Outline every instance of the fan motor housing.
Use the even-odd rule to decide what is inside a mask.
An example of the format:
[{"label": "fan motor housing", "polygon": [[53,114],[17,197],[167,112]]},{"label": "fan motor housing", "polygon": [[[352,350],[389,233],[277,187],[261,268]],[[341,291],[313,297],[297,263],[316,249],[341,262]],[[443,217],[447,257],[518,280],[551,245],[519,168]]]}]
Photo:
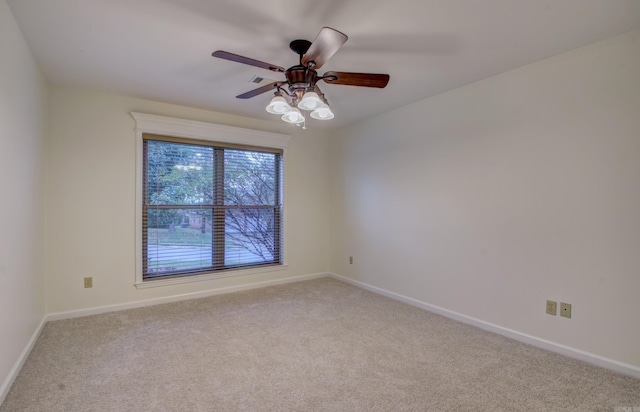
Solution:
[{"label": "fan motor housing", "polygon": [[292,94],[298,91],[305,91],[314,87],[317,81],[317,73],[314,69],[306,67],[302,65],[296,65],[286,70],[285,75],[289,84],[289,89]]}]

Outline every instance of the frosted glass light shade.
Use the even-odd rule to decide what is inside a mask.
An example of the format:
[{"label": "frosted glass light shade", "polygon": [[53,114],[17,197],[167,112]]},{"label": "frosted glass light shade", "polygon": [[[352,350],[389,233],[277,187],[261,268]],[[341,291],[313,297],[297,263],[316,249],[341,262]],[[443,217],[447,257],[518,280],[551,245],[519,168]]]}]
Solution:
[{"label": "frosted glass light shade", "polygon": [[290,111],[291,108],[287,101],[281,96],[275,96],[266,108],[269,113],[282,115]]},{"label": "frosted glass light shade", "polygon": [[288,123],[297,124],[304,122],[304,117],[301,113],[299,109],[294,107],[290,111],[286,113],[282,116],[282,120]]},{"label": "frosted glass light shade", "polygon": [[333,113],[328,105],[323,103],[324,104],[320,107],[312,111],[310,115],[312,118],[320,120],[329,120],[334,118],[334,114]]},{"label": "frosted glass light shade", "polygon": [[305,110],[313,110],[320,107],[324,104],[320,99],[317,93],[313,92],[306,92],[298,104],[298,108]]}]

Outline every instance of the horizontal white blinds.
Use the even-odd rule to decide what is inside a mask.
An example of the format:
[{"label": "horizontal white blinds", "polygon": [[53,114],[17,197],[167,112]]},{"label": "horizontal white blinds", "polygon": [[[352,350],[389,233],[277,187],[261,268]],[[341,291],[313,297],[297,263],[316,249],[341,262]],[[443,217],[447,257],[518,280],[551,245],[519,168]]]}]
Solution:
[{"label": "horizontal white blinds", "polygon": [[281,154],[277,150],[223,146],[185,140],[160,138],[144,134],[143,203],[143,279],[153,279],[246,267],[282,263],[281,234],[282,197],[281,192]]}]

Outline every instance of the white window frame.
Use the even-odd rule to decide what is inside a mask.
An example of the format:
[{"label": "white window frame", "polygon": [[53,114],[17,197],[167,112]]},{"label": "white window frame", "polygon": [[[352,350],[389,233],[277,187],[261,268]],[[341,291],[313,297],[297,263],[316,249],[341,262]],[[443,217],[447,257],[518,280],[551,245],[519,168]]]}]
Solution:
[{"label": "white window frame", "polygon": [[[179,284],[235,276],[239,276],[284,270],[288,269],[287,256],[286,193],[287,147],[290,135],[241,128],[198,121],[188,120],[135,112],[130,112],[136,123],[136,209],[135,213],[136,237],[135,245],[136,249],[135,287],[139,289],[153,287]],[[229,270],[164,279],[147,280],[143,282],[142,248],[143,160],[143,137],[144,133],[224,143],[282,149],[283,197],[282,225],[283,261],[281,265]]]}]

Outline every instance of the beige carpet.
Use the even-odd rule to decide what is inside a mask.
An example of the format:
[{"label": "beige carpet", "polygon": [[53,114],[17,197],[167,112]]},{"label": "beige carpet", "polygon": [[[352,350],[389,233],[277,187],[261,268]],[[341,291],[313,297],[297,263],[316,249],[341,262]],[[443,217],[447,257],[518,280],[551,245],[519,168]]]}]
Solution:
[{"label": "beige carpet", "polygon": [[448,411],[614,410],[618,408],[640,408],[640,381],[551,353],[382,297],[329,278],[322,279],[51,323],[47,324],[0,410],[9,411]]}]

